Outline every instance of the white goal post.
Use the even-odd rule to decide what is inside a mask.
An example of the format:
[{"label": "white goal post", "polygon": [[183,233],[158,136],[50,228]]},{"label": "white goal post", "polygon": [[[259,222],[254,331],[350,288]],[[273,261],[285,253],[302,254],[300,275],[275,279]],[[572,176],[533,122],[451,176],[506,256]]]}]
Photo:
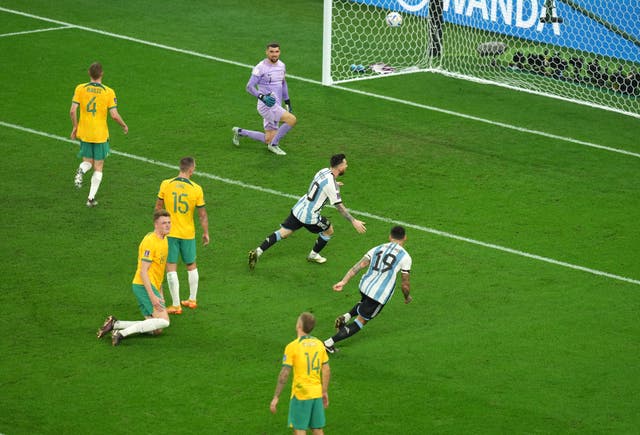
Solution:
[{"label": "white goal post", "polygon": [[[640,0],[324,0],[322,82],[327,85],[415,72],[433,72],[460,78],[548,96],[626,114],[640,118]],[[402,15],[402,25],[395,27],[388,25],[385,18],[392,11]]]}]

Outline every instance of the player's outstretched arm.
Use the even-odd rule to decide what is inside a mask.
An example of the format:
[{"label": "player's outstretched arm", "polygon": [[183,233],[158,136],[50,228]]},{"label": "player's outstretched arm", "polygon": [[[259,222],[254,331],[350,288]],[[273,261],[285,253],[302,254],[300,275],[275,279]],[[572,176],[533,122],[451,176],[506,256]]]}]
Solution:
[{"label": "player's outstretched arm", "polygon": [[342,280],[335,284],[334,283],[333,290],[336,291],[341,291],[344,287],[350,280],[352,278],[357,275],[359,271],[369,266],[370,260],[366,255],[360,261],[350,268],[342,279]]},{"label": "player's outstretched arm", "polygon": [[365,222],[358,220],[353,217],[342,203],[340,203],[335,205],[335,207],[342,216],[349,221],[350,221],[358,233],[362,233],[366,232],[366,226]]}]

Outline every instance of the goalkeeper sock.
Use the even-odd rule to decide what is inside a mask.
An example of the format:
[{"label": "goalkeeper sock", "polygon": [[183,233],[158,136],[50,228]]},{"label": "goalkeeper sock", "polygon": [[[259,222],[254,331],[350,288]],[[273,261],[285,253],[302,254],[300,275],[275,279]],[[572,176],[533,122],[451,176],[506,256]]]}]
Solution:
[{"label": "goalkeeper sock", "polygon": [[259,248],[264,252],[276,243],[281,239],[280,233],[277,231],[273,232],[275,233],[270,234],[260,246]]},{"label": "goalkeeper sock", "polygon": [[278,128],[277,132],[270,145],[274,146],[278,145],[279,142],[281,138],[285,136],[293,127],[288,124],[284,123]]},{"label": "goalkeeper sock", "polygon": [[249,137],[251,139],[264,143],[266,143],[265,138],[265,134],[261,132],[254,131],[241,129],[238,133],[240,137],[241,136]]},{"label": "goalkeeper sock", "polygon": [[180,307],[180,301],[179,290],[180,286],[177,271],[173,271],[171,272],[167,272],[167,282],[171,296],[172,300],[172,306]]}]

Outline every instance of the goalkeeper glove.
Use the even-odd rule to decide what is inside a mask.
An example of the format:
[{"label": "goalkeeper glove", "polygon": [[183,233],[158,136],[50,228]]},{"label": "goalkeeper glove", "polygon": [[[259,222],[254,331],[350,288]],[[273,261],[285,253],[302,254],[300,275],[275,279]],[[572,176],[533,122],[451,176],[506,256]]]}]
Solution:
[{"label": "goalkeeper glove", "polygon": [[258,99],[262,101],[267,107],[271,107],[275,105],[276,99],[272,95],[268,95],[260,94],[258,97]]},{"label": "goalkeeper glove", "polygon": [[292,113],[292,108],[291,104],[290,99],[286,99],[285,101],[284,99],[284,103],[288,112]]}]

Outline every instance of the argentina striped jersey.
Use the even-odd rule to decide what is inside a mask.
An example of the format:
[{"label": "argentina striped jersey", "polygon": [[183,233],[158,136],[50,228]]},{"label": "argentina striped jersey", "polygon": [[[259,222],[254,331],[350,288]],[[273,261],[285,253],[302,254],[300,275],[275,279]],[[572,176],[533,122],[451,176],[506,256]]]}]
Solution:
[{"label": "argentina striped jersey", "polygon": [[339,188],[336,182],[333,174],[329,168],[324,168],[317,172],[309,187],[307,194],[301,197],[292,209],[293,215],[301,222],[307,224],[314,224],[318,223],[320,216],[320,211],[328,200],[333,205],[343,202],[340,197]]},{"label": "argentina striped jersey", "polygon": [[411,270],[412,260],[409,254],[399,243],[389,242],[370,249],[365,256],[371,260],[367,272],[362,276],[359,286],[361,292],[371,298],[384,305],[394,293],[397,273],[401,271],[407,273]]}]

